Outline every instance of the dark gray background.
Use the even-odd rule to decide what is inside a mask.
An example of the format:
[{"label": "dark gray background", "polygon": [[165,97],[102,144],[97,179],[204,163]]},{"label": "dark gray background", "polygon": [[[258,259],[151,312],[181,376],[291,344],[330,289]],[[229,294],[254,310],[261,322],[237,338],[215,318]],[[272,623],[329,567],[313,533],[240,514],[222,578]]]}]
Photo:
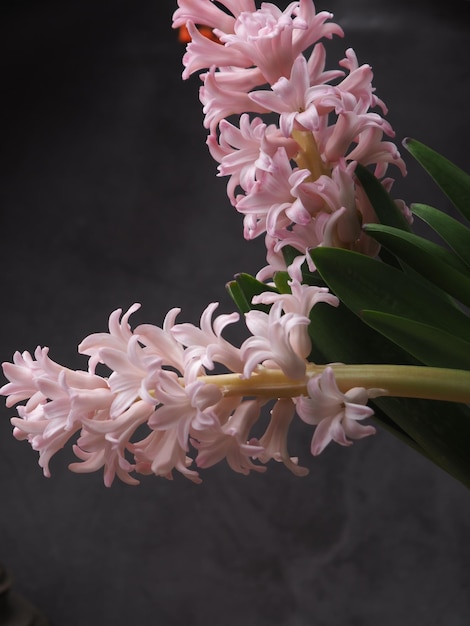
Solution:
[{"label": "dark gray background", "polygon": [[[101,475],[74,475],[66,470],[71,453],[61,452],[52,463],[53,478],[45,480],[29,445],[12,439],[8,409],[0,410],[0,561],[14,574],[15,588],[47,613],[54,626],[153,625],[308,626],[461,626],[469,623],[470,493],[457,483],[383,431],[345,450],[333,445],[318,459],[308,457],[310,430],[297,426],[290,447],[312,471],[301,480],[273,464],[265,475],[238,476],[222,465],[204,472],[204,483],[198,487],[176,475],[174,482],[148,477],[136,489],[117,483],[110,489],[103,487]],[[133,321],[160,323],[169,307],[182,306],[182,319],[195,322],[208,301],[221,301],[221,310],[233,310],[223,284],[239,271],[255,273],[264,262],[263,241],[243,242],[240,218],[226,200],[225,187],[206,148],[197,78],[181,82],[181,47],[169,23],[176,3],[164,0],[99,0],[47,3],[16,1],[1,19],[3,104],[0,181],[0,257],[3,295],[0,340],[1,360],[10,360],[15,350],[33,350],[38,344],[51,346],[51,357],[70,366],[87,367],[74,348],[87,333],[106,329],[108,313],[137,301],[144,305]],[[470,171],[468,116],[470,5],[464,0],[450,0],[437,6],[426,1],[324,0],[316,8],[331,10],[346,32],[346,39],[329,44],[331,68],[349,45],[375,69],[377,93],[387,103],[398,140],[411,135],[442,152]],[[445,200],[407,156],[410,176],[395,187],[397,197],[447,206]]]}]

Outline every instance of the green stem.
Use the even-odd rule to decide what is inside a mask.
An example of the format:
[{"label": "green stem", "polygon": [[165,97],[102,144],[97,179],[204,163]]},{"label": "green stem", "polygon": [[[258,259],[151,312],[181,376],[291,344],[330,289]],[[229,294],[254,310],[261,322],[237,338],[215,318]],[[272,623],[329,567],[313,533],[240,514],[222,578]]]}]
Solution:
[{"label": "green stem", "polygon": [[[428,367],[424,366],[382,365],[352,365],[334,364],[330,366],[334,370],[336,381],[340,390],[345,392],[354,387],[361,387],[379,389],[377,395],[384,396],[404,397],[470,403],[470,371]],[[280,370],[272,370],[261,368],[248,379],[243,379],[237,374],[228,374],[199,377],[203,382],[215,384],[222,389],[224,396],[260,396],[268,398],[293,397],[307,394],[307,383],[310,378],[322,373],[327,366],[310,364],[307,368],[307,374],[304,380],[298,381],[289,380]]]}]

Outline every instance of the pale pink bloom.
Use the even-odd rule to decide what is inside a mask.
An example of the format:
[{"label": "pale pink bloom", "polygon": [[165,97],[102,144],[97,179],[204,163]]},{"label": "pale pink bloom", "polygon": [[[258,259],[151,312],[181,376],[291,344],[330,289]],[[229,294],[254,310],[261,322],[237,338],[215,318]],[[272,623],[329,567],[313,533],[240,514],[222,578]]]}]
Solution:
[{"label": "pale pink bloom", "polygon": [[256,11],[255,0],[227,0],[219,3],[224,6],[234,15],[231,15],[217,7],[215,3],[211,0],[178,0],[178,7],[173,15],[173,27],[178,28],[186,25],[188,21],[197,24],[219,29],[225,32],[233,32],[234,25],[236,16],[243,11]]},{"label": "pale pink bloom", "polygon": [[79,347],[81,351],[91,355],[93,360],[105,364],[112,372],[109,378],[109,386],[115,395],[111,410],[111,414],[113,418],[129,408],[138,398],[143,398],[150,404],[156,404],[158,399],[154,394],[163,367],[177,369],[183,376],[185,369],[185,349],[175,338],[172,332],[179,309],[171,309],[166,317],[162,328],[148,324],[141,324],[133,333],[128,323],[129,316],[136,308],[135,304],[123,317],[119,325],[120,310],[114,312],[110,317],[110,333],[99,333],[86,338]]},{"label": "pale pink bloom", "polygon": [[294,201],[291,208],[285,212],[291,218],[293,222],[298,224],[307,225],[316,214],[325,209],[325,201],[318,192],[318,185],[322,175],[313,182],[310,170],[306,169],[299,169],[293,172],[289,180],[291,187],[291,191]]},{"label": "pale pink bloom", "polygon": [[[306,260],[311,272],[315,269],[308,251],[320,245],[353,249],[374,256],[378,251],[377,244],[361,230],[362,224],[375,222],[377,218],[369,200],[355,180],[355,162],[348,162],[342,157],[332,169],[330,175],[322,175],[314,181],[309,180],[309,170],[295,170],[289,178],[290,191],[293,200],[290,205],[274,206],[267,212],[266,227],[273,239],[271,245],[271,258],[277,259],[282,248],[288,244],[298,250],[302,257],[296,260],[295,267],[289,268],[290,275],[300,280],[300,265]],[[280,215],[292,220],[293,226],[283,221],[275,221]],[[265,268],[262,275],[266,280],[270,272]],[[281,259],[272,270],[280,269]]]},{"label": "pale pink bloom", "polygon": [[116,444],[109,441],[104,437],[100,435],[94,434],[82,429],[78,443],[73,446],[73,450],[76,456],[82,462],[77,462],[69,464],[69,469],[75,473],[89,473],[97,471],[104,467],[103,481],[106,487],[111,487],[116,476],[125,483],[131,485],[138,485],[140,482],[129,474],[135,470],[135,466],[128,461],[124,455],[125,451],[120,449]]},{"label": "pale pink bloom", "polygon": [[[22,353],[16,351],[13,357],[13,363],[4,362],[2,366],[5,377],[10,381],[0,389],[0,394],[7,396],[6,403],[6,407],[11,407],[21,401],[28,399],[29,405],[31,409],[35,408],[38,404],[47,400],[39,390],[36,382],[37,378],[46,374],[47,370],[54,369],[54,379],[58,378],[61,368],[47,358],[48,348],[42,348],[38,347],[35,352],[36,361],[34,360],[30,353],[26,351]],[[48,360],[51,365],[47,367]],[[46,368],[43,367],[46,362]]]},{"label": "pale pink bloom", "polygon": [[[355,162],[348,163],[343,157],[332,169],[330,176],[322,175],[314,181],[309,181],[304,170],[296,170],[289,180],[293,186],[291,192],[295,199],[290,208],[285,210],[285,214],[297,220],[291,228],[282,230],[278,229],[271,243],[271,258],[278,259],[283,246],[292,246],[300,252],[299,256],[288,270],[291,277],[301,280],[300,266],[306,261],[310,271],[316,270],[308,252],[319,245],[349,248],[375,257],[379,249],[378,244],[361,230],[362,224],[376,222],[377,218],[368,198],[355,179]],[[265,268],[262,275],[264,279],[269,278],[269,270]],[[281,269],[279,262],[273,265],[273,271]],[[386,188],[390,187],[387,181],[383,181]],[[300,219],[303,207],[304,221]],[[292,214],[295,208],[297,215]]]},{"label": "pale pink bloom", "polygon": [[315,210],[319,208],[319,202],[323,202],[323,210],[318,212],[315,217],[315,238],[320,239],[322,245],[348,248],[352,248],[362,235],[361,229],[362,223],[360,209],[356,199],[354,174],[356,163],[347,164],[343,159],[332,169],[331,176],[323,175],[313,182],[301,183],[294,192],[301,197],[304,204],[310,207],[313,200]]},{"label": "pale pink bloom", "polygon": [[82,388],[93,388],[107,385],[100,377],[94,376],[86,372],[71,370],[60,365],[49,358],[49,347],[42,348],[38,346],[35,351],[34,358],[26,351],[22,353],[16,352],[13,358],[13,363],[4,362],[2,366],[5,376],[10,382],[0,388],[0,394],[8,397],[5,404],[9,407],[25,399],[29,399],[28,406],[32,407],[39,402],[47,400],[39,390],[38,381],[44,379],[58,382],[60,375],[66,373],[67,381],[70,385]]},{"label": "pale pink bloom", "polygon": [[368,65],[359,66],[356,54],[352,48],[346,49],[346,57],[338,64],[348,69],[349,73],[337,86],[346,98],[353,96],[357,102],[361,102],[364,112],[369,108],[380,107],[383,113],[387,114],[387,108],[383,102],[374,94],[375,90],[372,85],[373,73],[371,67]]},{"label": "pale pink bloom", "polygon": [[81,423],[85,417],[93,415],[95,411],[106,410],[108,412],[113,400],[113,395],[107,384],[107,381],[91,374],[87,385],[83,387],[79,386],[73,386],[81,383],[81,381],[71,381],[64,367],[56,382],[44,376],[37,380],[39,391],[49,400],[42,406],[44,415],[49,420],[62,423],[65,430],[72,430],[76,423]]},{"label": "pale pink bloom", "polygon": [[344,72],[341,70],[331,70],[325,71],[326,55],[325,47],[321,43],[317,43],[313,48],[311,53],[307,61],[307,65],[309,80],[309,86],[319,85],[323,85],[337,78],[344,76]]},{"label": "pale pink bloom", "polygon": [[[317,213],[315,220],[316,228],[316,236],[324,246],[340,247],[360,251],[373,257],[379,252],[378,244],[362,231],[362,224],[377,222],[377,216],[367,196],[356,182],[355,177],[356,162],[347,163],[342,158],[333,169],[330,176],[322,176],[311,185],[317,197],[322,199],[324,203],[324,211]],[[305,192],[308,185],[305,185],[303,199],[305,203]]]},{"label": "pale pink bloom", "polygon": [[89,473],[104,468],[104,482],[106,486],[110,487],[116,476],[125,483],[132,485],[136,485],[140,482],[131,476],[130,472],[135,471],[135,466],[126,457],[126,453],[132,446],[130,439],[140,425],[146,423],[154,410],[154,406],[140,399],[133,404],[116,419],[109,419],[109,415],[104,412],[97,413],[92,419],[83,419],[84,427],[76,444],[73,448],[75,454],[82,462],[73,463],[68,466],[70,470],[77,473]]},{"label": "pale pink bloom", "polygon": [[378,128],[390,136],[395,136],[388,122],[379,115],[375,113],[357,113],[354,111],[342,111],[335,123],[324,147],[324,153],[327,161],[333,163],[346,156],[352,143],[360,144],[362,132],[369,128]]},{"label": "pale pink bloom", "polygon": [[331,215],[325,225],[323,233],[323,245],[329,247],[338,247],[350,249],[353,248],[353,244],[358,240],[361,234],[361,228],[357,218],[357,214],[351,212],[345,207],[343,207]]},{"label": "pale pink bloom", "polygon": [[[311,311],[318,302],[324,302],[334,306],[338,306],[339,302],[338,298],[329,292],[328,288],[302,284],[297,280],[293,280],[288,283],[291,289],[291,294],[280,294],[273,292],[265,292],[253,297],[252,304],[273,304],[280,301],[284,313],[290,313],[299,315],[305,317],[309,317]],[[312,347],[307,325],[300,324],[292,329],[290,335],[290,342],[293,347],[296,354],[306,359],[310,354]]]},{"label": "pale pink bloom", "polygon": [[283,148],[278,148],[270,160],[269,170],[259,172],[255,183],[248,194],[241,197],[237,202],[236,207],[239,212],[245,215],[244,224],[244,232],[245,238],[250,239],[254,238],[266,231],[274,236],[279,229],[287,226],[291,221],[285,216],[285,210],[291,206],[294,199],[291,194],[291,186],[289,180],[292,173],[292,168],[286,152]]},{"label": "pale pink bloom", "polygon": [[194,420],[200,419],[200,414],[205,412],[222,399],[221,391],[216,385],[204,383],[200,381],[191,382],[183,386],[174,372],[162,371],[160,375],[160,379],[156,390],[156,394],[161,403],[149,421],[149,426],[157,430],[175,430],[179,445],[184,449],[188,449],[189,432]]},{"label": "pale pink bloom", "polygon": [[162,362],[166,366],[171,367],[182,372],[184,371],[184,347],[176,340],[171,331],[175,325],[177,316],[182,310],[178,308],[172,308],[165,316],[162,328],[152,324],[141,324],[135,328],[134,333],[145,347],[145,353],[160,358]]},{"label": "pale pink bloom", "polygon": [[245,92],[227,88],[224,84],[219,84],[218,77],[219,72],[215,72],[215,66],[212,66],[210,70],[205,77],[204,84],[200,89],[200,100],[203,105],[204,121],[204,127],[210,129],[212,133],[221,120],[235,114],[241,114],[248,111],[255,113],[268,113],[266,108],[253,102]]},{"label": "pale pink bloom", "polygon": [[[294,129],[315,131],[319,129],[321,122],[320,118],[330,112],[338,99],[336,87],[317,81],[321,79],[325,81],[344,73],[334,72],[322,73],[312,78],[311,71],[319,72],[319,68],[315,65],[311,65],[301,53],[294,61],[289,78],[283,76],[268,90],[260,90],[254,91],[249,94],[250,99],[269,110],[280,114],[279,123],[280,130],[285,137],[289,137]],[[317,63],[316,55],[312,54],[311,58]],[[318,55],[322,61],[324,55]],[[320,52],[324,51],[322,46]]]},{"label": "pale pink bloom", "polygon": [[354,111],[357,115],[367,113],[370,109],[379,106],[384,114],[387,112],[385,105],[374,93],[375,89],[372,85],[373,73],[370,65],[359,66],[355,53],[351,48],[346,51],[346,58],[341,61],[340,65],[348,69],[349,73],[338,84],[326,91],[318,82],[311,82],[312,86],[308,91],[306,102],[315,104],[324,114],[334,111],[338,115],[346,111]]},{"label": "pale pink bloom", "polygon": [[[216,69],[215,75],[217,83],[217,88],[224,91],[237,92],[242,92],[245,94],[258,87],[264,80],[262,75],[258,68],[254,67],[246,68],[241,68],[232,66],[228,67],[218,68],[215,65],[210,67]],[[210,72],[210,68],[208,72],[200,74],[201,81],[205,82]]]},{"label": "pale pink bloom", "polygon": [[141,304],[134,303],[121,318],[122,309],[117,309],[110,314],[108,325],[109,333],[94,333],[88,336],[79,344],[78,349],[79,353],[86,355],[90,357],[89,365],[90,371],[94,371],[96,364],[100,362],[99,351],[104,348],[111,348],[116,350],[127,351],[127,345],[133,333],[132,332],[128,321],[131,315],[140,308]]},{"label": "pale pink bloom", "polygon": [[307,130],[315,130],[319,124],[319,113],[314,105],[310,106],[307,100],[308,90],[310,86],[310,78],[308,72],[306,58],[301,54],[294,61],[289,78],[282,76],[277,82],[272,85],[271,90],[258,90],[249,94],[250,99],[269,110],[280,114],[279,124],[282,134],[288,138],[291,134],[294,126]]},{"label": "pale pink bloom", "polygon": [[234,16],[238,16],[241,12],[252,12],[256,10],[256,5],[255,0],[218,0],[218,2],[227,8]]},{"label": "pale pink bloom", "polygon": [[321,212],[307,224],[295,224],[292,228],[281,233],[274,247],[274,254],[281,255],[282,248],[286,246],[291,246],[299,251],[299,255],[291,266],[287,269],[291,278],[301,281],[300,266],[306,261],[309,271],[313,272],[315,267],[309,253],[310,249],[316,247],[322,243],[323,235],[323,225],[330,217],[330,213]]},{"label": "pale pink bloom", "polygon": [[383,141],[383,134],[394,137],[394,132],[389,123],[376,113],[368,112],[359,113],[355,110],[342,109],[339,113],[335,123],[328,126],[323,126],[314,135],[324,162],[326,166],[332,167],[345,158],[350,162],[354,161],[366,165],[375,165],[375,175],[380,178],[384,175],[390,163],[399,168],[402,174],[406,176],[406,167],[395,145],[388,141]]},{"label": "pale pink bloom", "polygon": [[257,174],[260,170],[270,172],[273,168],[272,158],[279,148],[283,148],[289,158],[293,158],[298,151],[298,144],[292,139],[283,137],[278,127],[273,124],[267,125],[258,116],[251,120],[249,115],[245,113],[240,118],[238,128],[226,120],[221,120],[219,127],[219,137],[215,132],[209,135],[207,142],[210,152],[214,159],[219,162],[219,176],[230,176],[227,186],[227,192],[232,204],[236,205],[236,190],[240,187],[246,194],[251,191],[256,181]]},{"label": "pale pink bloom", "polygon": [[313,181],[296,180],[292,192],[302,203],[308,210],[311,215],[316,215],[322,211],[329,213],[333,213],[343,207],[346,207],[351,210],[356,208],[355,188],[356,188],[354,175],[356,166],[356,162],[348,163],[344,159],[340,159],[336,165],[332,168],[330,175],[322,175]]},{"label": "pale pink bloom", "polygon": [[229,325],[239,321],[239,313],[223,314],[212,318],[219,303],[210,303],[201,315],[200,327],[187,323],[174,325],[170,331],[180,344],[187,346],[184,355],[184,376],[187,383],[192,382],[197,376],[205,373],[201,368],[212,370],[216,363],[222,364],[233,372],[242,372],[244,365],[240,350],[225,339],[222,335],[223,330]]},{"label": "pale pink bloom", "polygon": [[374,174],[377,178],[381,178],[386,174],[389,164],[395,165],[400,171],[403,176],[407,174],[405,162],[401,157],[397,147],[393,142],[387,141],[383,141],[383,133],[381,129],[377,127],[368,127],[359,134],[357,144],[348,154],[348,158],[365,166],[375,164]]},{"label": "pale pink bloom", "polygon": [[245,315],[246,323],[252,335],[242,344],[241,349],[245,362],[243,374],[246,379],[255,371],[259,364],[269,368],[280,368],[288,378],[294,380],[303,380],[306,372],[306,362],[303,356],[296,352],[297,345],[294,338],[297,333],[297,325],[307,326],[311,322],[307,316],[291,313],[283,314],[281,302],[275,302],[270,309],[269,314],[256,310],[252,310]]},{"label": "pale pink bloom", "polygon": [[[291,193],[294,199],[291,206],[285,210],[286,215],[296,224],[307,226],[313,219],[317,219],[324,212],[331,213],[343,206],[353,207],[355,199],[355,183],[353,177],[356,164],[352,163],[347,166],[343,158],[331,171],[329,175],[323,174],[312,180],[311,171],[303,169],[294,171],[289,180],[291,186]],[[320,229],[316,228],[315,240],[319,237]]]},{"label": "pale pink bloom", "polygon": [[42,348],[38,347],[35,352],[35,361],[27,351],[22,354],[16,353],[14,357],[14,364],[4,363],[3,368],[5,375],[11,381],[0,389],[0,393],[9,397],[6,402],[7,406],[11,406],[19,401],[29,399],[23,411],[27,414],[39,407],[46,415],[52,419],[59,417],[65,420],[65,428],[71,428],[76,419],[80,419],[81,413],[91,411],[96,404],[100,409],[111,404],[112,397],[106,380],[88,372],[70,370],[51,360],[48,356],[48,348]]},{"label": "pale pink bloom", "polygon": [[[324,11],[316,15],[312,0],[302,0],[298,2],[293,2],[283,11],[271,3],[263,3],[260,9],[254,12],[242,12],[235,21],[233,34],[216,32],[220,40],[228,48],[233,49],[236,53],[246,55],[250,60],[244,67],[255,65],[260,69],[267,83],[273,84],[282,76],[289,76],[294,61],[301,52],[323,37],[331,38],[334,34],[342,35],[342,31],[335,23],[324,24],[332,15]],[[236,61],[230,65],[239,65]]]},{"label": "pale pink bloom", "polygon": [[218,138],[215,134],[211,133],[208,138],[207,143],[212,157],[219,162],[219,176],[231,176],[227,185],[227,192],[232,204],[235,204],[235,189],[240,186],[245,192],[250,190],[255,182],[256,164],[260,154],[261,145],[266,132],[269,132],[265,123],[258,116],[251,121],[248,114],[243,114],[240,119],[238,128],[226,120],[221,120],[219,128],[220,134]]},{"label": "pale pink bloom", "polygon": [[110,348],[104,348],[99,351],[100,361],[108,366],[113,371],[108,380],[110,388],[115,395],[111,409],[111,416],[116,417],[129,408],[138,398],[142,398],[151,404],[155,404],[156,400],[150,396],[155,387],[162,364],[162,360],[151,353],[146,353],[145,349],[139,344],[139,336],[133,335],[129,340],[126,352]]},{"label": "pale pink bloom", "polygon": [[196,433],[206,429],[207,428],[212,428],[216,424],[224,425],[230,418],[239,405],[245,400],[240,396],[222,396],[217,402],[210,407],[210,410],[200,411],[192,423],[192,436],[197,438]]},{"label": "pale pink bloom", "polygon": [[355,387],[343,394],[339,389],[336,382],[334,372],[331,367],[327,367],[321,374],[310,379],[307,385],[308,397],[302,396],[296,399],[296,411],[303,421],[316,426],[311,445],[311,453],[316,456],[321,453],[330,442],[334,441],[344,446],[352,445],[350,439],[359,439],[373,434],[377,431],[370,425],[364,426],[358,422],[372,416],[374,411],[366,405],[372,393],[364,388]]},{"label": "pale pink bloom", "polygon": [[246,54],[226,47],[217,42],[213,41],[201,34],[192,21],[186,24],[191,40],[183,57],[183,63],[185,67],[182,75],[183,79],[187,79],[191,74],[200,70],[215,67],[227,67],[234,66],[244,68],[249,68],[252,64]]},{"label": "pale pink bloom", "polygon": [[290,457],[287,448],[287,441],[289,428],[295,413],[295,406],[293,402],[290,398],[282,398],[277,401],[271,412],[271,418],[268,427],[258,443],[263,447],[263,452],[257,457],[262,463],[266,463],[272,459],[278,462],[282,462],[295,476],[306,476],[310,471],[306,468],[298,465],[298,459],[295,457]]},{"label": "pale pink bloom", "polygon": [[[321,233],[316,232],[319,230],[319,224],[316,220],[312,219],[307,225],[295,225],[289,229],[285,229],[275,237],[267,234],[265,238],[265,243],[267,252],[266,259],[268,264],[256,273],[256,278],[261,281],[266,281],[271,280],[275,273],[279,271],[287,271],[291,278],[300,282],[303,281],[301,267],[305,261],[310,272],[315,272],[315,267],[309,252],[311,248],[321,244]],[[282,251],[284,246],[290,246],[296,249],[299,253],[291,265],[287,267]]]},{"label": "pale pink bloom", "polygon": [[[96,412],[103,411],[108,413],[113,399],[113,395],[104,379],[87,372],[76,372],[62,367],[47,357],[47,350],[38,348],[35,353],[38,361],[33,361],[28,353],[23,353],[22,358],[24,364],[20,365],[18,357],[14,370],[4,366],[5,375],[12,375],[13,383],[5,385],[1,391],[5,396],[10,391],[18,391],[18,374],[24,375],[26,363],[34,374],[32,379],[33,387],[29,389],[30,398],[26,405],[18,407],[18,417],[11,419],[14,429],[13,435],[19,439],[27,439],[33,448],[39,452],[39,464],[43,469],[45,475],[50,477],[49,460],[81,427],[84,419],[93,417]],[[17,402],[20,394],[15,393],[15,397]],[[26,398],[23,389],[22,400]]]},{"label": "pale pink bloom", "polygon": [[254,464],[250,459],[259,455],[263,452],[263,447],[255,440],[248,441],[250,430],[259,417],[260,407],[258,400],[250,400],[241,403],[227,421],[222,425],[214,419],[207,427],[199,430],[194,430],[192,443],[198,452],[196,459],[197,466],[201,468],[207,468],[225,459],[233,471],[247,475],[252,470],[260,472],[265,471],[265,467]]},{"label": "pale pink bloom", "polygon": [[65,429],[65,419],[51,420],[46,417],[43,409],[44,405],[39,405],[30,412],[26,412],[25,407],[21,406],[17,408],[19,417],[10,419],[14,427],[13,434],[16,439],[21,440],[27,440],[33,449],[39,453],[39,465],[43,470],[44,476],[50,477],[49,463],[53,455],[64,447],[71,438],[81,427],[80,423],[75,423],[74,428]]},{"label": "pale pink bloom", "polygon": [[[133,332],[128,322],[130,315],[141,306],[135,304],[120,318],[122,312],[119,308],[111,314],[109,320],[109,333],[97,333],[89,336],[79,345],[79,351],[90,356],[90,369],[94,369],[96,363],[103,363],[112,371],[108,383],[115,396],[111,408],[112,418],[116,417],[129,408],[134,401],[141,397],[151,404],[156,402],[151,395],[154,389],[159,372],[163,365],[175,367],[183,366],[183,351],[168,331],[180,309],[171,310],[168,314],[163,329],[146,325],[141,325],[142,337]],[[149,346],[142,345],[147,338]]]},{"label": "pale pink bloom", "polygon": [[178,471],[194,483],[200,483],[201,480],[197,471],[188,469],[193,462],[191,458],[187,456],[185,448],[180,445],[176,428],[165,430],[154,430],[142,440],[130,446],[136,462],[136,471],[142,474],[153,474],[164,477],[171,480],[173,477],[173,470]]},{"label": "pale pink bloom", "polygon": [[333,22],[327,22],[333,18],[333,14],[325,11],[316,13],[315,5],[312,0],[299,0],[298,7],[294,11],[298,18],[306,24],[308,28],[294,30],[293,35],[293,59],[301,52],[305,50],[318,41],[323,38],[330,39],[335,35],[341,37],[345,36],[341,26]]},{"label": "pale pink bloom", "polygon": [[278,239],[273,237],[267,233],[265,237],[265,245],[267,254],[266,255],[267,265],[259,270],[256,275],[257,280],[264,282],[271,280],[276,272],[281,271],[286,271],[287,269],[286,263],[282,251],[282,246],[279,245]]}]

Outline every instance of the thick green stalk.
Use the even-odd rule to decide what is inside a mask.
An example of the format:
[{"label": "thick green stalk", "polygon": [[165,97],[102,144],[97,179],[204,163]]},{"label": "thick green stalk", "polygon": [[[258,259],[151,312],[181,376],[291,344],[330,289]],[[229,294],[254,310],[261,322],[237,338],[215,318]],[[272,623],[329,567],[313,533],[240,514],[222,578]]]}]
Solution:
[{"label": "thick green stalk", "polygon": [[[428,367],[424,366],[382,365],[352,365],[334,364],[330,366],[334,370],[336,381],[340,390],[344,393],[353,387],[362,387],[379,390],[376,395],[415,398],[470,403],[470,371]],[[228,374],[200,377],[204,382],[218,385],[225,396],[260,396],[268,398],[293,397],[307,394],[307,383],[310,378],[321,373],[328,366],[311,364],[307,368],[307,374],[304,380],[294,381],[287,378],[281,371],[261,368],[248,379],[243,379],[237,374]]]}]

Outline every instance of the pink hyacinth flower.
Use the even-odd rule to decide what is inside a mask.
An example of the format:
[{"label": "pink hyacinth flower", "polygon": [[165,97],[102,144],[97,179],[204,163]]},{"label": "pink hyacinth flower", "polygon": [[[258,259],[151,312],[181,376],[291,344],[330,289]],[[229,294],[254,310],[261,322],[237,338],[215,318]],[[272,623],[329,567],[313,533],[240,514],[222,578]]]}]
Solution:
[{"label": "pink hyacinth flower", "polygon": [[98,413],[108,414],[114,397],[106,381],[100,377],[87,372],[76,372],[62,367],[47,356],[48,348],[38,348],[35,353],[36,361],[27,353],[16,355],[15,364],[3,364],[4,373],[11,380],[0,391],[4,395],[10,395],[9,400],[16,402],[29,398],[25,406],[18,406],[18,416],[11,419],[14,429],[14,436],[18,439],[27,439],[33,448],[39,452],[39,464],[43,469],[45,475],[50,476],[49,463],[52,456],[78,431],[82,428],[83,422],[86,418],[91,418]]},{"label": "pink hyacinth flower", "polygon": [[216,32],[221,42],[235,53],[246,55],[251,61],[244,67],[255,65],[261,70],[266,82],[272,85],[282,76],[289,76],[294,61],[301,52],[323,37],[330,38],[335,34],[342,35],[342,29],[334,23],[326,23],[333,15],[326,12],[316,13],[312,0],[303,0],[299,2],[291,2],[284,11],[270,3],[263,3],[260,9],[254,12],[242,12],[235,21],[233,34]]},{"label": "pink hyacinth flower", "polygon": [[208,305],[201,315],[200,327],[187,323],[174,325],[171,330],[172,335],[181,344],[186,346],[184,357],[184,375],[186,383],[193,382],[197,376],[205,373],[201,368],[212,370],[216,363],[223,365],[233,372],[243,372],[243,365],[240,349],[234,346],[222,336],[223,330],[229,325],[239,321],[239,313],[224,314],[217,316],[213,319],[214,312],[218,306],[216,302]]},{"label": "pink hyacinth flower", "polygon": [[307,316],[294,313],[283,313],[282,302],[275,302],[271,307],[269,314],[255,310],[248,312],[245,317],[247,325],[253,336],[248,338],[242,345],[241,349],[245,362],[243,374],[246,379],[253,373],[258,365],[262,365],[281,369],[287,377],[293,380],[303,380],[306,372],[306,362],[303,356],[296,352],[296,329],[299,325],[306,326],[311,322]]},{"label": "pink hyacinth flower", "polygon": [[330,442],[334,441],[344,446],[352,445],[350,439],[359,439],[376,433],[374,426],[360,424],[359,422],[374,415],[374,410],[365,405],[371,395],[376,395],[378,390],[369,391],[364,388],[353,388],[343,394],[338,388],[332,367],[327,367],[322,374],[311,378],[307,385],[308,397],[302,396],[296,399],[296,410],[303,421],[316,426],[311,445],[311,452],[315,456],[321,453]]},{"label": "pink hyacinth flower", "polygon": [[290,457],[287,448],[287,439],[289,427],[295,414],[295,407],[293,401],[289,398],[282,398],[277,401],[271,412],[271,418],[268,427],[258,443],[263,447],[263,452],[257,457],[262,463],[266,463],[272,459],[278,462],[282,462],[295,476],[306,476],[310,471],[306,468],[298,465],[298,459],[295,457]]},{"label": "pink hyacinth flower", "polygon": [[198,453],[196,460],[197,467],[207,468],[225,459],[233,471],[247,475],[251,471],[263,472],[267,468],[254,464],[249,457],[256,457],[263,452],[263,447],[254,440],[248,441],[249,433],[251,428],[258,418],[260,410],[259,402],[255,400],[250,400],[241,403],[227,421],[222,425],[216,420],[212,421],[204,428],[194,430],[194,438],[192,442]]},{"label": "pink hyacinth flower", "polygon": [[[279,294],[272,292],[265,292],[253,297],[252,304],[273,304],[280,301],[284,313],[292,313],[308,318],[311,311],[316,304],[320,302],[325,302],[333,306],[338,306],[339,302],[338,298],[329,292],[328,288],[324,287],[312,286],[305,285],[296,280],[288,281],[291,289],[291,294]],[[312,347],[307,325],[299,324],[297,327],[293,328],[290,334],[290,342],[296,354],[306,359],[310,354]]]}]

